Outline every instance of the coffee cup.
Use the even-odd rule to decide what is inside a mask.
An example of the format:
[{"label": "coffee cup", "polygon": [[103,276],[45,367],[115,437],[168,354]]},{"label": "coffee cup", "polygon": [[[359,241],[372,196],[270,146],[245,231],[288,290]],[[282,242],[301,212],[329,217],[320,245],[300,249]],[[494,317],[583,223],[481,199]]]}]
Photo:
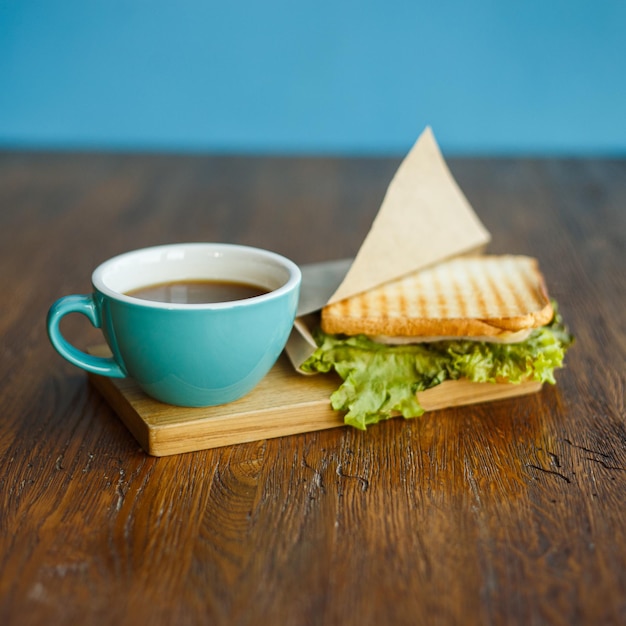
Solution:
[{"label": "coffee cup", "polygon": [[[162,402],[179,406],[213,406],[237,400],[252,390],[271,369],[287,342],[297,309],[301,279],[299,266],[279,254],[253,247],[218,243],[189,243],[158,246],[121,254],[101,264],[92,273],[93,294],[64,296],[50,307],[47,320],[48,335],[53,346],[65,359],[88,372],[116,378],[129,376],[150,396]],[[101,329],[112,354],[110,358],[91,355],[71,345],[63,336],[59,327],[61,319],[71,313],[82,313],[96,327]]]}]

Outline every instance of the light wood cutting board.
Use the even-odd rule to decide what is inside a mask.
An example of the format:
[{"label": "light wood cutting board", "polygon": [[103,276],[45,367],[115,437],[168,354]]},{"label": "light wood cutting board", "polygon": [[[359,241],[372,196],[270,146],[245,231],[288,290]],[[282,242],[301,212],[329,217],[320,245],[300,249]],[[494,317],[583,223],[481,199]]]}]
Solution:
[{"label": "light wood cutting board", "polygon": [[[339,385],[339,379],[333,375],[304,376],[295,372],[284,353],[270,372],[252,392],[238,401],[217,407],[189,408],[167,405],[150,398],[130,379],[116,379],[89,374],[89,378],[115,411],[146,452],[155,456],[163,456],[343,426],[343,415],[331,409],[329,402],[330,395]],[[541,387],[541,383],[526,383],[521,385],[475,384],[462,381],[447,381],[437,387],[418,394],[419,403],[428,411],[454,406],[473,404],[537,392]],[[106,347],[99,347],[89,350],[95,354],[106,354]]]}]

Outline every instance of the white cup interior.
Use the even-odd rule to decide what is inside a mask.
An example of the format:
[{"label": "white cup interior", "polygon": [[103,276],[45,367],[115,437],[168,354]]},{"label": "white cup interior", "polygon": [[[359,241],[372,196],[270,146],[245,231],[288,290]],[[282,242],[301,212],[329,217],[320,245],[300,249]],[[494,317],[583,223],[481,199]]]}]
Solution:
[{"label": "white cup interior", "polygon": [[[160,246],[134,251],[113,258],[99,266],[92,275],[93,286],[103,293],[119,300],[131,300],[138,304],[138,299],[125,295],[132,290],[163,283],[190,280],[210,280],[248,283],[270,291],[259,298],[276,295],[294,287],[300,280],[300,271],[293,262],[275,253],[261,249],[230,244],[194,243]],[[183,307],[196,306],[224,306],[230,303],[215,303],[207,305],[178,305]],[[149,302],[149,306],[162,306],[172,308],[173,304]]]}]

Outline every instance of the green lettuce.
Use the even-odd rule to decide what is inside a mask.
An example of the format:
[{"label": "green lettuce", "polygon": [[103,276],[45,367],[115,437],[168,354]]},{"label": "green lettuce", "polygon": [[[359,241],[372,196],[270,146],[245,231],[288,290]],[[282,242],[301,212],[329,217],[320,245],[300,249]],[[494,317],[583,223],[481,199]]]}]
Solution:
[{"label": "green lettuce", "polygon": [[525,341],[511,344],[499,344],[462,340],[449,340],[429,343],[392,346],[376,343],[361,335],[352,337],[326,334],[319,329],[314,333],[318,349],[302,366],[303,371],[326,373],[334,370],[344,381],[330,397],[331,406],[336,410],[345,412],[344,422],[359,429],[397,415],[409,418],[420,416],[424,411],[417,400],[416,394],[448,380],[463,378],[476,382],[497,382],[505,380],[514,383],[529,381],[555,383],[554,370],[563,366],[565,353],[573,340],[555,306],[555,314],[550,324],[534,330]]}]

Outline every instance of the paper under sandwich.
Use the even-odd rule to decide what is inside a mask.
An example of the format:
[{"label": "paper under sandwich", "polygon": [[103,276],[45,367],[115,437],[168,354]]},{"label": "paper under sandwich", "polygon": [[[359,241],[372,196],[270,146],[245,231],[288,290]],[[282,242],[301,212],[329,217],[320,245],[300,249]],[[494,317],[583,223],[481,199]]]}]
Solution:
[{"label": "paper under sandwich", "polygon": [[[300,371],[307,373],[337,372],[343,381],[330,398],[333,408],[345,413],[344,422],[360,428],[394,416],[415,417],[424,413],[424,400],[435,388],[453,396],[462,387],[462,404],[501,397],[501,392],[490,394],[490,388],[511,387],[510,396],[538,390],[543,382],[555,383],[554,370],[562,366],[565,353],[572,340],[548,294],[543,275],[536,259],[519,255],[491,256],[476,253],[490,238],[453,182],[428,129],[406,159],[389,189],[377,220],[342,283],[324,305],[309,339],[312,347],[297,360]],[[421,251],[397,249],[403,245],[389,228],[380,228],[380,220],[392,221],[408,214],[427,222],[431,232]],[[386,262],[366,252],[390,244],[391,237],[398,263]],[[387,278],[370,285],[372,269]],[[396,200],[398,177],[403,188],[399,204]],[[412,246],[421,245],[423,238],[412,237]],[[412,161],[419,164],[418,170],[404,167]],[[440,212],[442,196],[446,198],[446,210]],[[422,176],[426,159],[429,179]],[[408,256],[409,272],[402,255]],[[299,328],[306,336],[307,332],[301,322]],[[451,198],[460,205],[450,207]],[[472,389],[480,390],[473,398]],[[450,217],[455,227],[449,229]]]}]

